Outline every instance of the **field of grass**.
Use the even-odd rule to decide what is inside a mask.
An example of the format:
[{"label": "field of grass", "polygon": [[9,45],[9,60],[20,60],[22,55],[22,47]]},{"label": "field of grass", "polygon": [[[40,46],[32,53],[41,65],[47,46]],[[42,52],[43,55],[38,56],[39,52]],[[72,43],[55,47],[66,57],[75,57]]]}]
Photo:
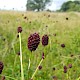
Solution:
[{"label": "field of grass", "polygon": [[[2,61],[4,65],[4,68],[2,74],[0,74],[0,79],[3,75],[6,77],[5,80],[21,80],[20,65],[20,60],[19,55],[16,54],[20,51],[19,37],[18,39],[17,36],[18,34],[17,29],[20,25],[21,26],[23,30],[21,34],[22,44],[22,50],[23,62],[24,74],[25,80],[30,80],[31,77],[35,71],[41,59],[43,51],[45,56],[46,55],[47,55],[41,64],[42,68],[42,69],[37,71],[33,79],[34,80],[80,80],[79,78],[80,76],[80,13],[75,12],[63,13],[59,13],[41,12],[22,12],[4,11],[0,11],[0,61]],[[36,33],[34,32],[39,33],[41,39],[44,34],[47,34],[49,37],[49,41],[48,45],[44,47],[40,40],[40,43],[37,49],[31,53],[28,49],[27,44],[28,38],[30,35],[31,34]],[[64,71],[64,66],[68,67],[67,68],[67,72],[65,74]],[[29,57],[30,59],[30,67],[28,71],[29,61]],[[63,44],[66,46],[64,48],[60,46]],[[70,67],[69,69],[69,65],[72,65],[71,69]],[[68,20],[65,19],[68,18]]]}]

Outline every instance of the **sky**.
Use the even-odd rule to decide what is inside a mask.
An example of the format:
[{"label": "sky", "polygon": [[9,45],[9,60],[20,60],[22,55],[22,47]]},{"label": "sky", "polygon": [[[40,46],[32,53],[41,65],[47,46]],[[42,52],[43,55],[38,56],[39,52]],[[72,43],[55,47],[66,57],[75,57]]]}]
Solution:
[{"label": "sky", "polygon": [[[27,0],[0,0],[0,9],[3,10],[13,10],[14,7],[14,10],[23,11],[27,10],[26,9],[26,6]],[[67,1],[69,0],[53,0],[53,2],[49,5],[51,6],[46,7],[49,9],[54,11],[58,9],[60,9],[61,6],[63,2]]]}]

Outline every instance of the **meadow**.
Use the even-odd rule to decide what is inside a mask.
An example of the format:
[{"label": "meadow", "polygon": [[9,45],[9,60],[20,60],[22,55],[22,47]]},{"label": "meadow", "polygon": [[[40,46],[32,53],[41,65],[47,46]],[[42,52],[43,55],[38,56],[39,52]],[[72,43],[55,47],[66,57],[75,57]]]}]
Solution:
[{"label": "meadow", "polygon": [[[35,71],[41,59],[43,51],[44,53],[45,58],[43,61],[40,66],[43,67],[37,71],[33,79],[34,80],[80,80],[80,13],[76,12],[59,13],[55,12],[26,12],[8,11],[0,11],[0,61],[2,61],[4,65],[4,67],[2,73],[1,75],[0,73],[0,78],[3,76],[5,76],[5,80],[21,80],[20,62],[20,58],[18,54],[20,51],[20,47],[17,29],[20,25],[22,28],[21,38],[22,44],[22,50],[23,64],[24,74],[25,80],[30,80],[30,79],[32,75]],[[27,46],[28,42],[28,37],[32,34],[36,32],[40,35],[40,40],[42,40],[42,36],[45,34],[47,34],[49,38],[49,40],[48,45],[44,47],[41,42],[36,50],[32,52],[29,50]],[[64,70],[64,66],[66,66],[66,73]],[[30,60],[30,67],[29,64],[29,58]],[[64,46],[61,45],[63,44]],[[28,68],[29,65],[29,70]]]}]

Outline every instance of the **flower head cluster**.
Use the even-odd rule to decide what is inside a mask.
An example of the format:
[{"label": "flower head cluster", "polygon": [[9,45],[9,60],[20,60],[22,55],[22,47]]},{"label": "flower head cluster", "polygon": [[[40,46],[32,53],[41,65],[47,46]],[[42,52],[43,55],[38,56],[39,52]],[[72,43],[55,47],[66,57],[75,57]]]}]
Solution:
[{"label": "flower head cluster", "polygon": [[48,41],[49,39],[48,35],[44,35],[42,38],[42,45],[44,46],[48,45]]},{"label": "flower head cluster", "polygon": [[22,31],[22,27],[18,27],[17,31],[19,32],[17,33],[21,33]]},{"label": "flower head cluster", "polygon": [[31,34],[28,39],[28,48],[31,52],[36,50],[40,42],[40,37],[38,33],[33,33],[35,34]]}]

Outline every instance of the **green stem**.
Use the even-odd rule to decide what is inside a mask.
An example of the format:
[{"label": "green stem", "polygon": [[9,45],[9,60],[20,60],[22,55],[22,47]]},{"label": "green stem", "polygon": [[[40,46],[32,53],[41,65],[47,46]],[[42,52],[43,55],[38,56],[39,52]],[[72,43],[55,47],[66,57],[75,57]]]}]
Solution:
[{"label": "green stem", "polygon": [[[14,76],[14,72],[16,63],[17,56],[15,56],[14,63],[14,68],[12,72],[12,73]],[[13,42],[12,45],[13,48],[14,54],[16,54]]]},{"label": "green stem", "polygon": [[41,64],[43,60],[42,58],[36,69],[31,78],[32,80],[38,70],[38,68]]},{"label": "green stem", "polygon": [[21,68],[21,80],[24,80],[24,74],[23,69],[22,58],[22,53],[21,42],[21,36],[19,32],[19,36],[20,44],[20,56]]},{"label": "green stem", "polygon": [[75,80],[80,80],[80,77],[77,79]]},{"label": "green stem", "polygon": [[[5,77],[11,79],[16,80],[18,80],[14,78],[9,76],[5,76]],[[0,75],[3,76],[5,75]]]},{"label": "green stem", "polygon": [[30,69],[30,56],[29,59],[28,70]]}]

